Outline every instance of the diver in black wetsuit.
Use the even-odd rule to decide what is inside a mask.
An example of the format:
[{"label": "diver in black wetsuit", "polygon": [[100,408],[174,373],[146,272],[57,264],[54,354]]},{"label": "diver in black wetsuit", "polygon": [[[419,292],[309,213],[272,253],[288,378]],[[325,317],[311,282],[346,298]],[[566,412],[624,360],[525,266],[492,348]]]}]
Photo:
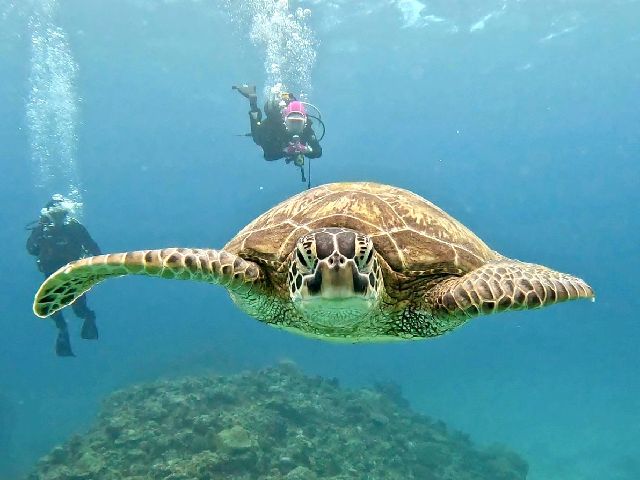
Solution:
[{"label": "diver in black wetsuit", "polygon": [[[26,243],[26,248],[29,254],[36,256],[39,270],[47,277],[69,262],[87,256],[101,254],[100,248],[83,225],[70,216],[69,206],[73,203],[56,193],[41,211],[40,219],[33,229]],[[81,338],[86,339],[98,339],[98,334],[94,312],[88,308],[85,295],[81,295],[72,305],[75,315],[84,320],[81,331]],[[74,356],[70,343],[67,325],[62,312],[58,311],[52,317],[58,330],[55,349],[57,356]]]},{"label": "diver in black wetsuit", "polygon": [[252,138],[256,144],[262,147],[265,160],[272,161],[287,157],[288,161],[293,160],[297,165],[302,156],[309,158],[318,158],[322,156],[322,148],[312,127],[312,122],[306,114],[304,103],[297,100],[289,93],[282,93],[275,95],[264,104],[264,112],[266,116],[263,122],[262,113],[257,105],[256,86],[241,85],[231,87],[249,99],[251,109],[249,113]]}]

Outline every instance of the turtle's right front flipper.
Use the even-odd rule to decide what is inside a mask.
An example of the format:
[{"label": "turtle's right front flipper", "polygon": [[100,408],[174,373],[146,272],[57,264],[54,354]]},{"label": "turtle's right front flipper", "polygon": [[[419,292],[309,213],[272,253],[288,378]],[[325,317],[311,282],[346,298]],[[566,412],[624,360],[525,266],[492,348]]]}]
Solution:
[{"label": "turtle's right front flipper", "polygon": [[257,264],[243,259],[233,254],[221,250],[178,248],[170,248],[160,250],[147,250],[103,255],[82,259],[65,265],[45,280],[36,294],[33,307],[34,314],[42,318],[47,317],[75,301],[81,295],[106,278],[128,275],[141,275],[156,276],[169,279],[193,280],[223,285],[230,291],[240,294],[250,290],[263,276]]},{"label": "turtle's right front flipper", "polygon": [[427,301],[435,315],[439,317],[472,317],[483,314],[496,313],[509,310],[518,310],[538,308],[564,301],[583,298],[594,299],[595,295],[591,287],[581,279],[570,275],[555,271],[543,266],[504,258],[487,264],[476,269],[463,276],[446,279],[429,291]]}]

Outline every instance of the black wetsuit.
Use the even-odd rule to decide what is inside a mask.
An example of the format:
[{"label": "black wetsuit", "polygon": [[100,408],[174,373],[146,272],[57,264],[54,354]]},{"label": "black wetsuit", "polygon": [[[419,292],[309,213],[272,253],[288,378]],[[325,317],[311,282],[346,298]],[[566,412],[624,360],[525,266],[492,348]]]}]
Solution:
[{"label": "black wetsuit", "polygon": [[[83,225],[73,219],[64,225],[46,225],[41,222],[33,229],[26,243],[26,248],[29,254],[36,256],[39,270],[47,277],[67,263],[89,255],[97,255],[101,254],[100,248]],[[71,306],[76,315],[84,320],[81,334],[82,338],[97,339],[97,329],[95,325],[95,313],[88,308],[85,295],[81,295]],[[51,316],[59,331],[58,340],[56,344],[56,352],[62,356],[72,356],[66,322],[60,310]]]},{"label": "black wetsuit", "polygon": [[[282,118],[278,115],[267,115],[266,119],[261,122],[261,112],[257,110],[250,111],[251,129],[252,138],[256,144],[262,147],[265,160],[272,161],[280,159],[287,156],[284,150],[292,140],[292,136],[286,129]],[[312,151],[304,155],[308,158],[319,158],[322,154],[322,148],[318,141],[311,125],[311,120],[307,118],[307,123],[302,133],[299,137],[300,142],[311,147]]]}]

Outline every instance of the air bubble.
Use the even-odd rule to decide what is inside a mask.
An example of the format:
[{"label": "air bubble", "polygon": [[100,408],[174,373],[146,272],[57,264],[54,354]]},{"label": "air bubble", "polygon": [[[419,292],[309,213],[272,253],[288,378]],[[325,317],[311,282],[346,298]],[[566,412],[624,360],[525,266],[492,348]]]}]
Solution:
[{"label": "air bubble", "polygon": [[76,126],[78,114],[78,101],[74,85],[78,68],[72,56],[67,36],[63,29],[53,22],[57,5],[56,0],[42,0],[34,4],[34,12],[29,20],[29,26],[31,38],[31,69],[29,77],[29,94],[26,106],[26,112],[32,160],[36,176],[36,186],[47,189],[47,193],[55,192],[63,194],[74,202],[76,206],[74,213],[75,218],[81,217],[82,199],[76,155],[77,145]]},{"label": "air bubble", "polygon": [[[298,8],[292,13],[289,9],[289,2],[285,0],[242,0],[238,3],[227,0],[226,4],[233,20],[248,24],[249,30],[249,36],[254,45],[264,49],[264,63],[267,76],[265,85],[270,86],[280,83],[284,85],[283,91],[311,91],[311,75],[316,59],[317,42],[311,28],[305,23],[311,12],[307,9]],[[264,93],[269,96],[269,90]]]}]

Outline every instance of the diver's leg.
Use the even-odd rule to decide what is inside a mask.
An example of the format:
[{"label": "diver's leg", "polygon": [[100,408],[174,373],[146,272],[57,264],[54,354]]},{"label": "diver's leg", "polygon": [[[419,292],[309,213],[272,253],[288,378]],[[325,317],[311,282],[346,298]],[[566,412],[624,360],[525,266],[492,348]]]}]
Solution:
[{"label": "diver's leg", "polygon": [[257,145],[261,146],[264,141],[263,136],[263,132],[264,128],[261,123],[262,117],[262,113],[259,109],[253,110],[253,109],[249,112],[251,133],[252,138]]},{"label": "diver's leg", "polygon": [[77,317],[84,319],[81,330],[81,338],[86,339],[91,339],[93,340],[98,339],[98,330],[95,321],[95,312],[88,308],[86,300],[86,295],[82,295],[72,304],[72,308]]},{"label": "diver's leg", "polygon": [[56,312],[52,318],[58,330],[58,333],[55,346],[55,351],[57,356],[67,357],[71,357],[75,356],[71,348],[67,324],[61,312]]},{"label": "diver's leg", "polygon": [[249,98],[249,102],[251,109],[252,112],[258,111],[259,112],[260,111],[257,105],[257,95],[254,93],[247,98]]}]

